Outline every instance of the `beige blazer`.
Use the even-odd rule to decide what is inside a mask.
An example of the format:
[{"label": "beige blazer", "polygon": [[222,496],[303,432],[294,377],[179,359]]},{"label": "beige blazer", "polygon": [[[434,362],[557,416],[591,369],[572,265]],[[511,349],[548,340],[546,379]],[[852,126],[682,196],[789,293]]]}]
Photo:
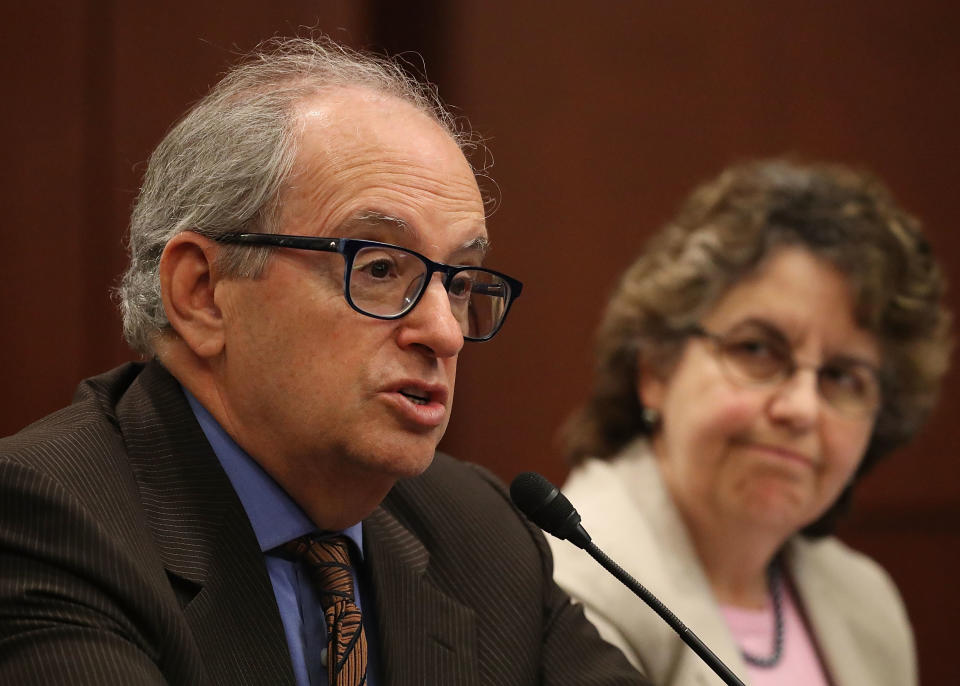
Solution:
[{"label": "beige blazer", "polygon": [[[745,665],[716,603],[682,520],[667,492],[645,440],[637,440],[611,461],[591,460],[572,472],[563,490],[583,517],[583,524],[596,544],[662,601],[747,684]],[[787,544],[786,563],[834,686],[914,686],[917,682],[915,646],[904,605],[890,577],[874,562],[831,537],[814,542],[798,537]],[[723,683],[658,615],[603,569],[586,553],[569,543],[549,537],[555,560],[555,580],[587,608],[587,614],[607,640],[618,646],[660,686],[695,686]]]}]

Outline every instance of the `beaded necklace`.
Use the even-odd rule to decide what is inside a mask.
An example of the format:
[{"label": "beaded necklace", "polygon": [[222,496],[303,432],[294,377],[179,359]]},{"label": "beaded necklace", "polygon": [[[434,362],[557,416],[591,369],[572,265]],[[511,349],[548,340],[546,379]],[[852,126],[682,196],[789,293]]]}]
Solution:
[{"label": "beaded necklace", "polygon": [[762,668],[771,668],[777,665],[783,655],[784,637],[784,621],[783,612],[782,581],[778,566],[776,563],[770,565],[768,573],[769,585],[772,601],[774,616],[774,637],[772,654],[767,657],[758,657],[749,653],[741,648],[742,657],[750,664]]}]

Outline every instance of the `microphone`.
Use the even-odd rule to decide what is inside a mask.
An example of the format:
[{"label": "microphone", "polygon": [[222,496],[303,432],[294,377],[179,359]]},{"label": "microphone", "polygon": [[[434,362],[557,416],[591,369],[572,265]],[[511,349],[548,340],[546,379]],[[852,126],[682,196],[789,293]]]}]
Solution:
[{"label": "microphone", "polygon": [[592,539],[581,525],[581,517],[569,501],[558,488],[537,472],[526,472],[517,476],[510,485],[510,498],[522,513],[540,528],[561,540],[568,540],[581,549],[585,549]]},{"label": "microphone", "polygon": [[729,686],[745,686],[741,680],[688,628],[655,596],[597,547],[581,524],[581,516],[558,488],[537,472],[525,472],[515,477],[510,487],[511,500],[528,519],[540,528],[561,540],[567,540],[590,554],[595,560],[656,612],[703,661]]}]

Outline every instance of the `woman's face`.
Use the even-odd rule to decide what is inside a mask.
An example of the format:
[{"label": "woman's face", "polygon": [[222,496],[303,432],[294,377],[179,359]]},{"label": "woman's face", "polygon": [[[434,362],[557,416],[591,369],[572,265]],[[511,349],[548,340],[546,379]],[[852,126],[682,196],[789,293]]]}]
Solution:
[{"label": "woman's face", "polygon": [[[663,420],[652,442],[668,487],[688,523],[695,527],[720,524],[763,529],[784,538],[818,518],[834,501],[851,478],[867,446],[875,416],[840,412],[818,391],[817,366],[837,363],[879,367],[881,359],[877,340],[854,322],[852,296],[846,279],[835,267],[802,248],[789,247],[776,250],[756,271],[733,286],[699,324],[710,334],[771,343],[800,366],[797,371],[779,383],[752,386],[730,376],[730,365],[723,366],[717,343],[708,337],[690,337],[674,369],[663,379],[641,362],[640,394],[644,405],[659,411]],[[765,345],[744,348],[744,355],[766,354]]]}]

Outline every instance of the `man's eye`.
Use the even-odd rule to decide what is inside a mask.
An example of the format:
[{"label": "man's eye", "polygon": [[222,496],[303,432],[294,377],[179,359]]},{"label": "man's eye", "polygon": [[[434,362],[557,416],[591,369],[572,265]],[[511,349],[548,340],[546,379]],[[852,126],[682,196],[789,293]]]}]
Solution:
[{"label": "man's eye", "polygon": [[373,278],[380,279],[387,278],[395,274],[396,270],[393,261],[386,258],[381,258],[368,261],[358,267],[365,274]]},{"label": "man's eye", "polygon": [[448,291],[451,296],[463,298],[468,297],[473,289],[473,283],[472,279],[464,275],[459,275],[453,279],[453,280]]}]

